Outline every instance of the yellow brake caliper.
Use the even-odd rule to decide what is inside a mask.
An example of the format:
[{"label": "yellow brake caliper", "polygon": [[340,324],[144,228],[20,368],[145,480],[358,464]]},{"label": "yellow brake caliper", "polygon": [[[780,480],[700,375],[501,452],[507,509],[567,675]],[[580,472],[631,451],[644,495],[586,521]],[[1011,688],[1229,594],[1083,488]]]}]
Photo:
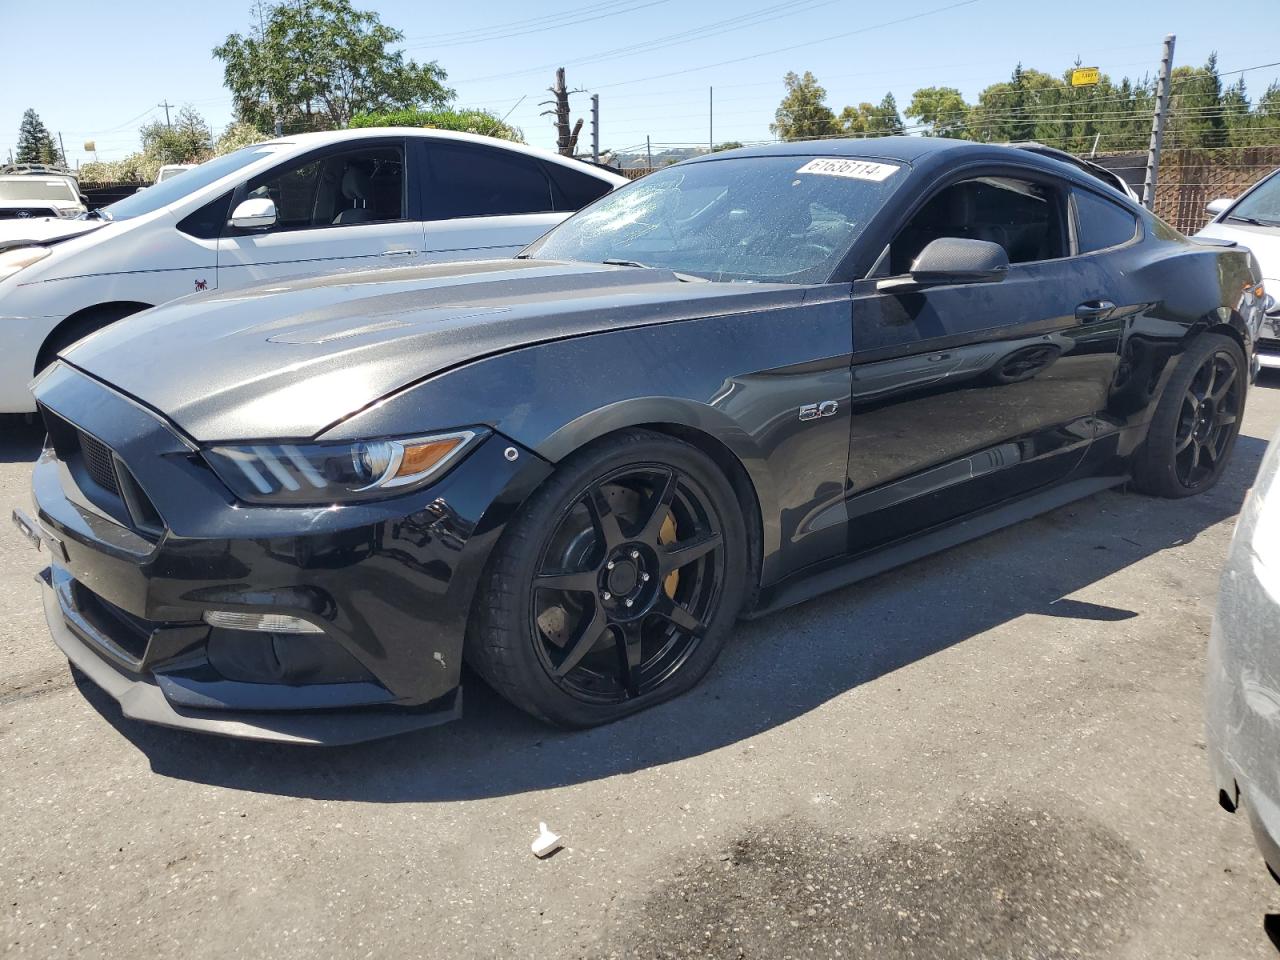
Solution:
[{"label": "yellow brake caliper", "polygon": [[[678,538],[673,514],[669,511],[659,533],[659,543],[664,545],[676,542]],[[673,570],[665,579],[663,583],[663,590],[673,600],[679,583],[679,570]]]}]

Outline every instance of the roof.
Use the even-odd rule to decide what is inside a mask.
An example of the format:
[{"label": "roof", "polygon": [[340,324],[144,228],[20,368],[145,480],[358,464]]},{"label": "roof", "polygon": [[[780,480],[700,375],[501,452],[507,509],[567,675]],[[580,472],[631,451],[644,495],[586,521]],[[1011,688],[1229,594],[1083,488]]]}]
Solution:
[{"label": "roof", "polygon": [[594,175],[617,185],[628,182],[627,178],[614,174],[603,168],[589,164],[542,149],[511,141],[458,131],[420,127],[363,127],[340,130],[304,133],[279,138],[266,142],[272,144],[302,146],[320,146],[352,140],[367,136],[390,135],[425,137],[471,143],[505,150],[539,158],[545,161],[580,169],[585,168]]},{"label": "roof", "polygon": [[870,157],[895,160],[910,163],[925,156],[957,151],[983,151],[993,149],[992,145],[941,137],[905,136],[891,136],[875,138],[855,137],[792,141],[744,147],[701,156],[697,160],[730,157],[760,156],[815,155],[842,157]]}]

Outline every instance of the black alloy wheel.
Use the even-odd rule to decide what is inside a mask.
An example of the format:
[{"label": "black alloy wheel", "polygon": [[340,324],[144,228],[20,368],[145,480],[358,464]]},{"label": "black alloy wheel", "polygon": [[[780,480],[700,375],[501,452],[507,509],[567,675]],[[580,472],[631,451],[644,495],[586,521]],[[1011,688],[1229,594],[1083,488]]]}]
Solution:
[{"label": "black alloy wheel", "polygon": [[562,517],[548,544],[534,582],[530,618],[544,666],[571,695],[593,702],[616,703],[648,693],[682,667],[704,636],[724,584],[724,541],[720,521],[697,482],[671,465],[649,464],[619,469],[593,483]]},{"label": "black alloy wheel", "polygon": [[1175,439],[1175,470],[1178,480],[1186,487],[1193,490],[1216,476],[1218,468],[1234,438],[1242,410],[1243,387],[1240,366],[1230,351],[1222,350],[1213,353],[1200,366],[1183,396]]},{"label": "black alloy wheel", "polygon": [[613,436],[569,459],[533,498],[497,547],[486,578],[490,601],[478,603],[468,646],[470,661],[500,693],[531,713],[564,725],[587,726],[615,719],[690,688],[707,671],[723,644],[744,596],[745,542],[740,507],[727,480],[711,460],[688,444],[643,430]]},{"label": "black alloy wheel", "polygon": [[1164,497],[1177,498],[1203,493],[1216,483],[1226,466],[1238,435],[1248,389],[1247,366],[1243,351],[1232,337],[1216,334],[1201,334],[1188,344],[1157,405],[1144,446],[1134,457],[1134,481],[1139,490]]}]

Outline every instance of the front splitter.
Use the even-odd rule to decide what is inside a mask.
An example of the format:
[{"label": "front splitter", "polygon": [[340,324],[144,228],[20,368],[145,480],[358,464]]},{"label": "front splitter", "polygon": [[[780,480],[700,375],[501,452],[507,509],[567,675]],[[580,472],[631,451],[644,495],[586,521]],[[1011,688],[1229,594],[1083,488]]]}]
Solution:
[{"label": "front splitter", "polygon": [[333,746],[370,741],[445,723],[462,716],[462,687],[430,704],[413,708],[380,707],[335,711],[287,712],[235,712],[177,708],[169,702],[153,678],[128,675],[101,657],[66,624],[53,587],[41,576],[44,611],[54,641],[70,662],[119,704],[125,717],[165,727],[226,737],[267,742]]}]

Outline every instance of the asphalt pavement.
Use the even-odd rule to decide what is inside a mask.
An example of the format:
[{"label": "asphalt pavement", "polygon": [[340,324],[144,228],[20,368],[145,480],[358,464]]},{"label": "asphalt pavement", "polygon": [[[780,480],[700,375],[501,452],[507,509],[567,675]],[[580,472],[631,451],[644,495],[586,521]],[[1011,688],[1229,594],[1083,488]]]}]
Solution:
[{"label": "asphalt pavement", "polygon": [[[1280,379],[1252,390],[1241,439],[1226,477],[1211,494],[1174,503],[1113,491],[738,629],[711,677],[689,696],[609,727],[578,734],[552,730],[522,715],[471,679],[461,722],[381,742],[328,750],[241,743],[150,728],[125,719],[106,696],[77,684],[47,634],[33,577],[44,560],[6,522],[11,507],[28,504],[27,479],[40,435],[17,421],[0,422],[0,948],[19,957],[654,957],[1097,958],[1275,958],[1265,918],[1280,907],[1280,890],[1264,870],[1244,819],[1219,810],[1206,766],[1201,701],[1204,655],[1220,570],[1236,514],[1280,417]],[[565,849],[542,862],[529,853],[540,820],[564,837]]]}]

